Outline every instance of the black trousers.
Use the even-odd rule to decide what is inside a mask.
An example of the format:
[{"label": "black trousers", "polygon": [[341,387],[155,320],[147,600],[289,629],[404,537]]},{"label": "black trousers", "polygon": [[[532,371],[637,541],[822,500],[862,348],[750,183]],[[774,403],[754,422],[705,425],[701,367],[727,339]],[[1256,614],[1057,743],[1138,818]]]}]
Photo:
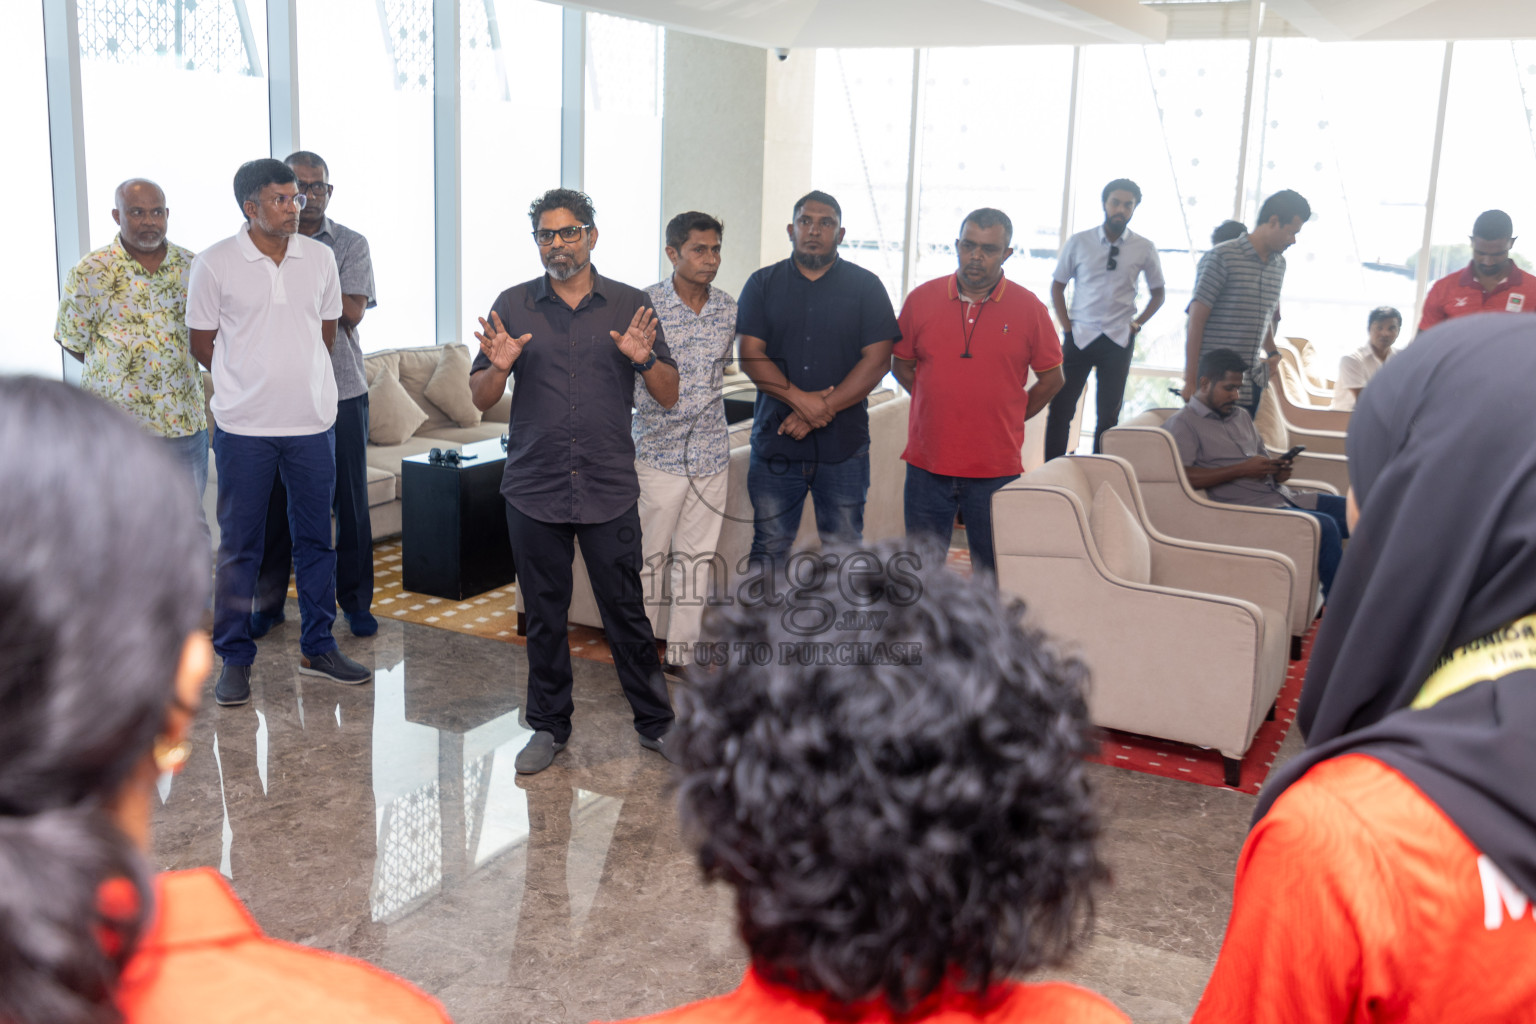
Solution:
[{"label": "black trousers", "polygon": [[[332,508],[335,519],[336,602],[345,613],[369,612],[374,590],[371,525],[367,492],[366,446],[369,432],[369,406],[367,394],[339,401],[335,426],[335,452],[336,478]],[[275,477],[267,512],[263,556],[258,575],[254,605],[255,610],[275,617],[283,608],[288,589],[293,548],[287,515],[287,492],[280,474]]]},{"label": "black trousers", "polygon": [[1071,422],[1090,371],[1097,370],[1096,420],[1093,449],[1095,453],[1101,452],[1101,439],[1103,432],[1117,425],[1134,352],[1134,337],[1123,348],[1102,333],[1084,348],[1078,347],[1071,332],[1067,332],[1063,346],[1065,383],[1050,403],[1046,430],[1045,459],[1052,459],[1066,453],[1070,445]]},{"label": "black trousers", "polygon": [[641,527],[636,504],[614,519],[603,523],[551,523],[529,517],[507,503],[508,533],[526,616],[528,675],[526,721],[532,729],[552,732],[557,743],[565,743],[571,734],[572,672],[567,620],[573,585],[574,539],[578,538],[623,692],[633,708],[635,729],[645,738],[658,738],[669,730],[674,716],[657,654],[655,637],[644,609],[641,579]]}]

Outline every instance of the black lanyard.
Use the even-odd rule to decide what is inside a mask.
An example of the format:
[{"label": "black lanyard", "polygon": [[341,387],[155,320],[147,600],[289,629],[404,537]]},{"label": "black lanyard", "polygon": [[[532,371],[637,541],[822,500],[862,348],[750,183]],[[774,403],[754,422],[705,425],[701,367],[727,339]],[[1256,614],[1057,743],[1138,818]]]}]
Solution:
[{"label": "black lanyard", "polygon": [[[961,358],[967,359],[972,358],[970,351],[971,341],[979,323],[980,318],[988,300],[978,304],[970,302],[961,294],[960,299],[966,305],[961,309],[962,319],[962,334],[965,345]],[[968,308],[971,304],[978,307],[974,318],[968,318]],[[968,331],[966,327],[967,323],[971,324]]]}]

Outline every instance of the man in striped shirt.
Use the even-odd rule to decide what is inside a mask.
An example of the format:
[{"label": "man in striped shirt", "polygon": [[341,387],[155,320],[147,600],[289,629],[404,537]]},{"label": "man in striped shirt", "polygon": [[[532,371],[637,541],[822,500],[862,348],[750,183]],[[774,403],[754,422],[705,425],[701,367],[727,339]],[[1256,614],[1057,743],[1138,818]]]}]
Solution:
[{"label": "man in striped shirt", "polygon": [[1308,202],[1298,193],[1286,189],[1267,198],[1261,206],[1254,230],[1209,250],[1200,262],[1188,317],[1183,397],[1187,402],[1194,393],[1202,354],[1222,348],[1238,353],[1250,368],[1245,374],[1240,404],[1254,415],[1278,353],[1273,337],[1286,265],[1282,252],[1295,243],[1297,235],[1312,213]]}]

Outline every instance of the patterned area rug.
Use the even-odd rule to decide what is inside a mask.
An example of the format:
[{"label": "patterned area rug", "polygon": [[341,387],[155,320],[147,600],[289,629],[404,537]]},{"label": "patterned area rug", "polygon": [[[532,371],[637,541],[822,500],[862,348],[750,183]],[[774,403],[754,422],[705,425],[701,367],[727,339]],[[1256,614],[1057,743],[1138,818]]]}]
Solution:
[{"label": "patterned area rug", "polygon": [[[1223,763],[1218,751],[1111,730],[1102,730],[1101,750],[1087,759],[1094,762],[1159,776],[1225,788]],[[1300,694],[1318,625],[1315,621],[1303,640],[1302,657],[1289,665],[1286,679],[1278,695],[1275,720],[1262,723],[1241,765],[1239,791],[1256,795],[1272,768],[1276,755],[1294,722]]]}]

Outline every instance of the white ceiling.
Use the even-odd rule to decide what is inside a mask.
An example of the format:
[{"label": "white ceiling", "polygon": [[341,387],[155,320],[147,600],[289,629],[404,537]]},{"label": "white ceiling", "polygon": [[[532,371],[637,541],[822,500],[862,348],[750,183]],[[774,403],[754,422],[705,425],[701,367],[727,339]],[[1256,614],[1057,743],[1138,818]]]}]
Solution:
[{"label": "white ceiling", "polygon": [[[767,48],[860,47],[912,47],[1033,44],[1156,43],[1174,38],[1247,37],[1249,22],[1248,0],[589,0],[576,6],[656,23],[702,35]],[[1303,35],[1326,41],[1416,39],[1536,38],[1536,0],[1268,0],[1263,34]]]}]

